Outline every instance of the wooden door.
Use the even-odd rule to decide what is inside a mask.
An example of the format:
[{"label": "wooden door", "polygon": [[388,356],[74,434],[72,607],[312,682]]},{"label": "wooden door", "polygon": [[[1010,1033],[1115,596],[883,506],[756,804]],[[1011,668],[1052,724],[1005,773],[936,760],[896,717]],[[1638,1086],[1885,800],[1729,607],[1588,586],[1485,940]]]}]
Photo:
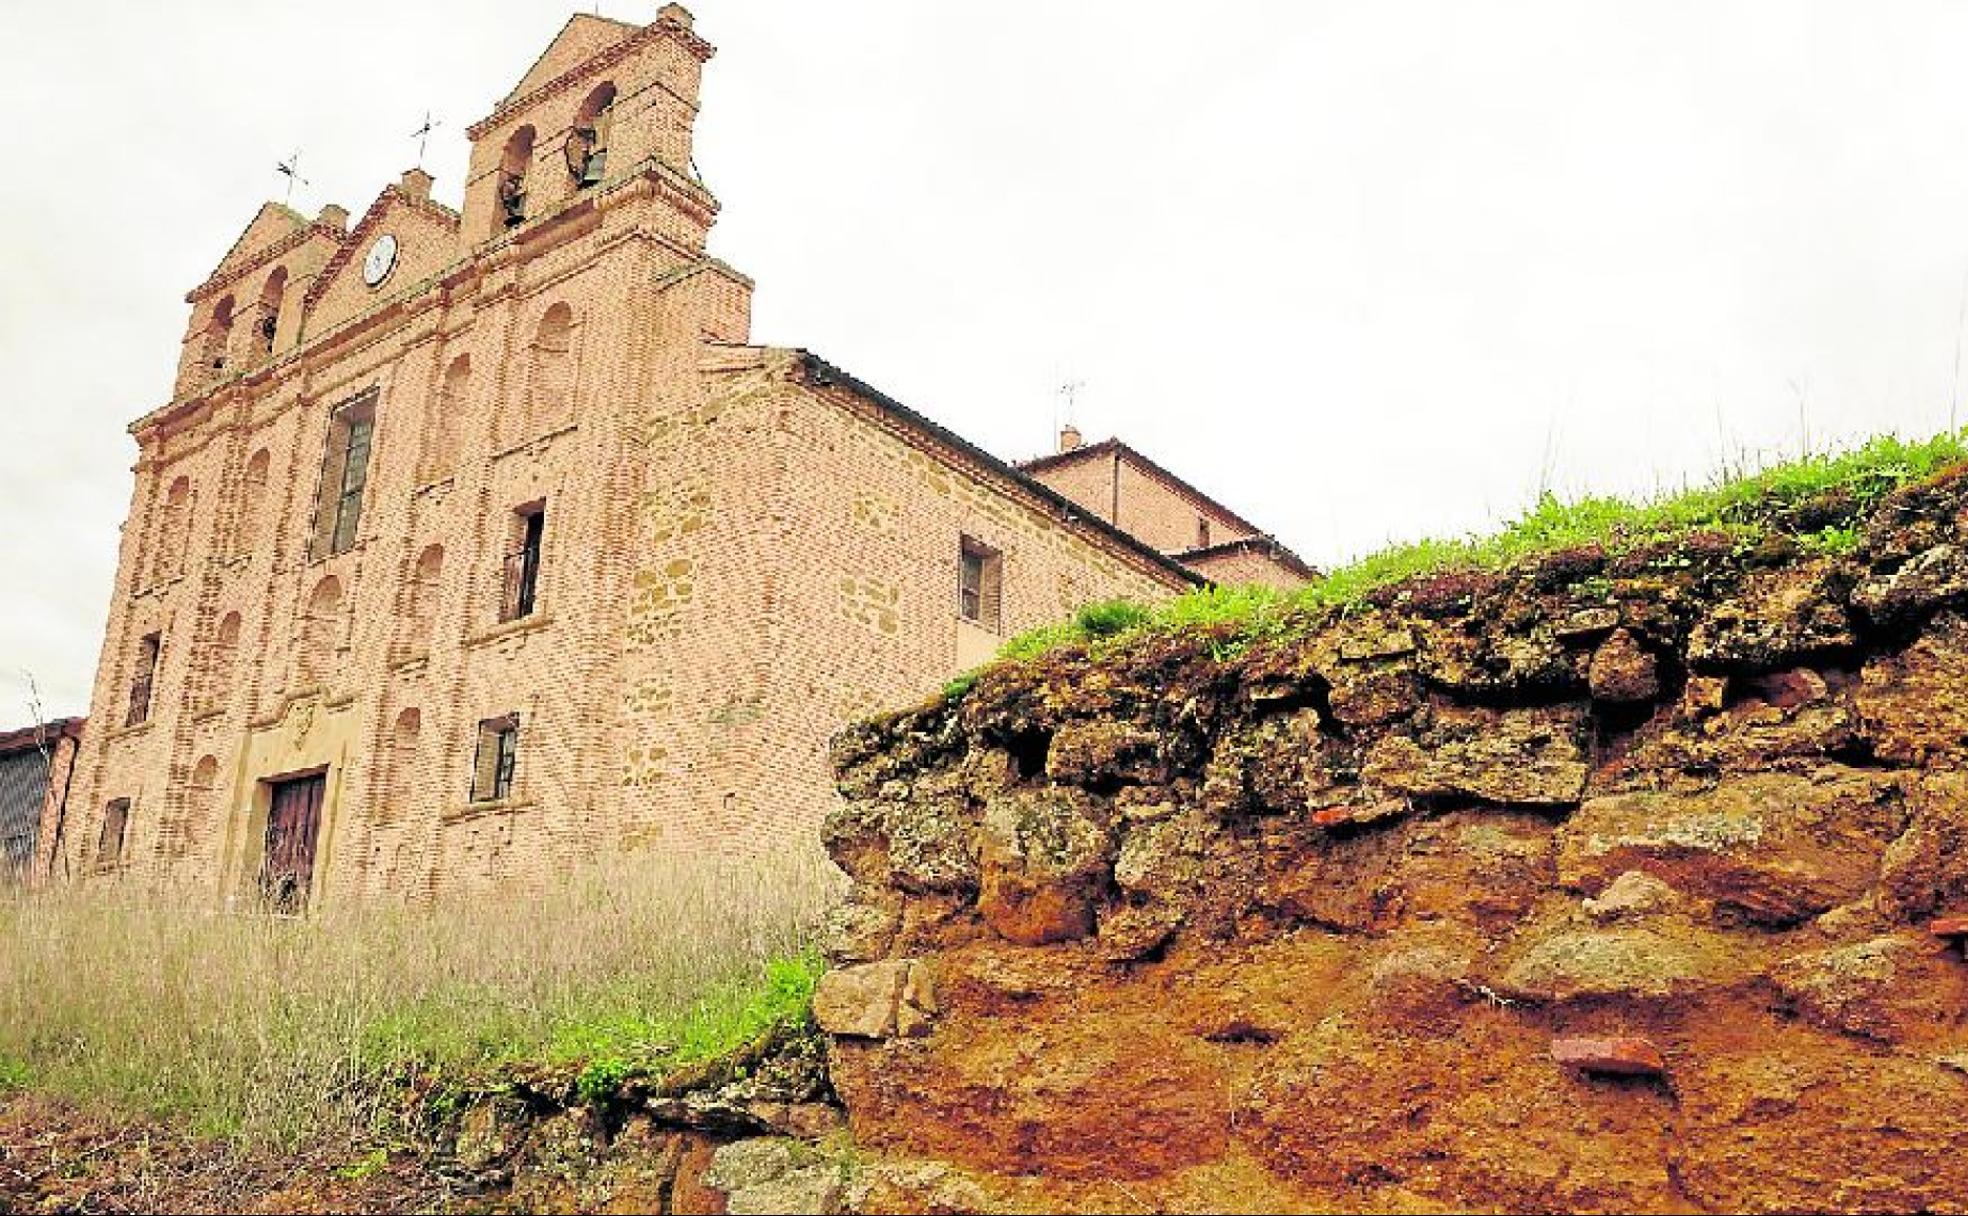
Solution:
[{"label": "wooden door", "polygon": [[273,910],[292,914],[304,910],[309,898],[322,803],[325,790],[325,773],[272,784],[265,844],[265,857],[260,880],[263,894]]}]

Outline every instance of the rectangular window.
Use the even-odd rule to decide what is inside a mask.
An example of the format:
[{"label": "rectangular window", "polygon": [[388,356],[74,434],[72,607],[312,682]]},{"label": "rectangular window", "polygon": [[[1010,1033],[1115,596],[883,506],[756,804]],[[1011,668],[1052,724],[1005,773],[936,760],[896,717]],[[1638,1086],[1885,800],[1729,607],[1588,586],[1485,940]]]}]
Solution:
[{"label": "rectangular window", "polygon": [[98,843],[97,860],[99,865],[105,867],[114,866],[121,861],[124,845],[131,800],[127,798],[118,798],[107,804]]},{"label": "rectangular window", "polygon": [[373,436],[378,390],[372,388],[334,411],[330,417],[322,473],[317,497],[311,556],[316,560],[347,551],[357,538]]},{"label": "rectangular window", "polygon": [[1197,517],[1195,548],[1207,548],[1211,546],[1211,529],[1209,520],[1204,517]]},{"label": "rectangular window", "polygon": [[515,767],[519,721],[517,713],[510,713],[479,722],[470,801],[477,802],[500,801],[510,797]]},{"label": "rectangular window", "polygon": [[504,564],[500,617],[501,622],[520,619],[532,614],[535,609],[544,529],[544,504],[537,504],[519,509],[515,514],[518,522],[515,532],[516,545],[507,554]]},{"label": "rectangular window", "polygon": [[151,633],[141,639],[132,681],[125,726],[133,726],[149,720],[155,675],[161,651],[161,633]]},{"label": "rectangular window", "polygon": [[994,633],[1001,632],[1002,570],[1002,554],[968,536],[961,538],[959,577],[959,611],[961,616]]}]

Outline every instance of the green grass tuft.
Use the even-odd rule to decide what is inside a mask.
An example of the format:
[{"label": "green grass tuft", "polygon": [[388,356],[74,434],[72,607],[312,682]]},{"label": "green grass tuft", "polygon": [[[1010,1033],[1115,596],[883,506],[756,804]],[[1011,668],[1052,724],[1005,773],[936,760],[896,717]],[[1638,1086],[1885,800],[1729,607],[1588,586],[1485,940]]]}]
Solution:
[{"label": "green grass tuft", "polygon": [[1077,632],[1087,639],[1114,636],[1148,623],[1152,618],[1151,610],[1140,604],[1126,599],[1112,599],[1083,605],[1073,617],[1073,625]]},{"label": "green grass tuft", "polygon": [[726,1055],[776,1030],[796,1028],[807,1021],[812,994],[825,963],[812,950],[797,956],[768,960],[761,975],[715,987],[686,1012],[651,1018],[623,1016],[559,1026],[545,1054],[549,1062],[578,1062],[577,1089],[592,1102],[606,1098],[631,1077],[659,1075],[673,1069]]},{"label": "green grass tuft", "polygon": [[[1616,553],[1705,531],[1728,534],[1747,547],[1773,535],[1787,536],[1808,552],[1834,555],[1852,552],[1862,540],[1858,524],[1890,492],[1968,459],[1968,430],[1915,441],[1880,435],[1847,452],[1811,455],[1752,472],[1722,475],[1709,485],[1640,502],[1592,496],[1568,502],[1546,492],[1522,515],[1489,535],[1399,543],[1331,571],[1321,580],[1288,595],[1259,585],[1202,587],[1150,608],[1120,600],[1087,605],[1068,621],[1043,626],[1012,638],[992,662],[1026,663],[1060,646],[1079,644],[1099,648],[1150,630],[1212,630],[1209,652],[1219,660],[1233,657],[1255,640],[1315,611],[1345,609],[1378,590],[1413,578],[1457,570],[1495,572],[1539,554],[1596,544]],[[946,685],[946,697],[962,696],[976,683],[976,671]],[[1788,513],[1812,505],[1810,524],[1792,526]]]}]

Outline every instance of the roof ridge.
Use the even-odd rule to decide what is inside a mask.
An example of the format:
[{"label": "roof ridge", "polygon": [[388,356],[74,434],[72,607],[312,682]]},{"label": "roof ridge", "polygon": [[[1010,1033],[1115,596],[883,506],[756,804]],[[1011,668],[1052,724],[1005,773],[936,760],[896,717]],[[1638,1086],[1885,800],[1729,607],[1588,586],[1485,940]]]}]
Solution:
[{"label": "roof ridge", "polygon": [[1181,477],[1116,435],[1081,447],[1020,462],[1016,467],[1027,474],[1069,463],[1074,457],[1118,452],[1133,458],[1151,476],[1164,482],[1179,492],[1191,495],[1219,511],[1233,524],[1254,535],[1270,535],[1221,500],[1185,478]]},{"label": "roof ridge", "polygon": [[987,471],[1010,478],[1013,483],[1052,506],[1069,524],[1088,527],[1164,572],[1173,574],[1192,587],[1208,580],[1134,534],[1110,522],[1010,463],[804,348],[791,348],[801,369],[816,388],[839,387],[865,399],[928,438],[950,447]]}]

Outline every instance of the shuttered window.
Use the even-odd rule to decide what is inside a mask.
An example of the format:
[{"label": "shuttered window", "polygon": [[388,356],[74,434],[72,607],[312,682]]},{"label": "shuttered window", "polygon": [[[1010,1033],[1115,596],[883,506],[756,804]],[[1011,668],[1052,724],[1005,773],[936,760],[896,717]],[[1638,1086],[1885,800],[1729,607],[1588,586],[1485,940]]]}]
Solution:
[{"label": "shuttered window", "polygon": [[959,612],[961,616],[992,632],[1002,632],[1002,554],[968,536],[961,538],[959,573]]},{"label": "shuttered window", "polygon": [[107,804],[98,843],[97,860],[99,865],[107,867],[120,863],[123,853],[131,801],[127,798],[118,798]]},{"label": "shuttered window", "polygon": [[125,726],[133,726],[148,720],[152,703],[155,677],[161,651],[161,633],[152,633],[141,638],[132,680]]}]

